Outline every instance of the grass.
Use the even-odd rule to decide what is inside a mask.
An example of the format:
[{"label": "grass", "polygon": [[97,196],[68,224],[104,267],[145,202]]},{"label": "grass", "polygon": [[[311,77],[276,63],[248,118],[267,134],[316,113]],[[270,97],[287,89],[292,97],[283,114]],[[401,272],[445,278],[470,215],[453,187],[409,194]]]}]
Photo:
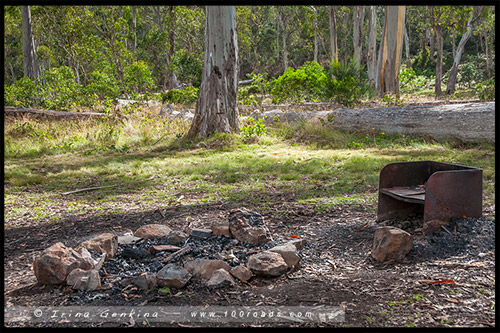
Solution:
[{"label": "grass", "polygon": [[[122,202],[139,202],[144,206],[158,204],[175,204],[182,194],[182,204],[194,204],[223,201],[246,202],[263,205],[281,194],[305,204],[311,204],[317,211],[341,204],[376,206],[379,171],[388,163],[404,161],[433,160],[479,167],[484,169],[483,199],[485,204],[494,203],[495,159],[494,146],[483,143],[466,145],[452,142],[439,143],[429,139],[397,135],[353,133],[333,129],[327,124],[302,123],[294,127],[279,126],[268,128],[262,135],[218,134],[204,141],[187,141],[181,136],[188,131],[187,123],[154,117],[155,111],[145,107],[137,110],[122,121],[111,120],[105,121],[86,120],[74,121],[38,121],[25,119],[5,122],[5,148],[4,159],[6,221],[27,215],[34,219],[49,221],[49,216],[42,213],[58,208],[61,213],[76,214],[83,210],[107,211],[112,210],[123,211]],[[120,186],[81,193],[66,197],[67,205],[60,207],[60,193],[81,188],[116,184]]]}]

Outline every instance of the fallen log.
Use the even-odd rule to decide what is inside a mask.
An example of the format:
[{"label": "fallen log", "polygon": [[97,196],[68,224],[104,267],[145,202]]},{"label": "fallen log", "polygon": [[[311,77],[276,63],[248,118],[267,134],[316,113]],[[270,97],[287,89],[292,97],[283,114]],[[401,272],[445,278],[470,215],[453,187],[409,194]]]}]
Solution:
[{"label": "fallen log", "polygon": [[109,117],[109,115],[103,113],[89,112],[74,112],[64,111],[44,110],[40,110],[28,108],[20,107],[4,106],[4,111],[5,117],[21,117],[26,116],[38,118],[51,119],[79,119],[98,118],[102,118]]},{"label": "fallen log", "polygon": [[453,140],[457,139],[466,142],[478,142],[485,141],[495,143],[495,102],[490,102],[477,103],[450,104],[440,105],[411,105],[400,107],[382,107],[359,109],[338,108],[332,111],[286,112],[278,109],[255,114],[255,117],[264,118],[268,126],[278,119],[293,124],[302,121],[312,121],[320,119],[334,127],[350,131],[370,132],[392,134],[399,134],[421,136],[427,136],[439,141]]}]

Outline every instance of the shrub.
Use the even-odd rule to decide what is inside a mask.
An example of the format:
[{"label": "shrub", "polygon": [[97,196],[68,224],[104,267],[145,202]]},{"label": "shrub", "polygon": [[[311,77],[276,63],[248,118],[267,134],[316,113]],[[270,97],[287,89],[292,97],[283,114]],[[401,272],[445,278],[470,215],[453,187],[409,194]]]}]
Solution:
[{"label": "shrub", "polygon": [[427,78],[421,75],[417,75],[413,68],[406,68],[405,64],[401,64],[401,69],[399,74],[400,86],[401,92],[405,93],[409,93],[413,92],[419,88],[423,88],[426,84]]},{"label": "shrub", "polygon": [[193,86],[198,88],[201,86],[202,74],[203,67],[202,58],[198,57],[194,54],[188,52],[184,50],[180,50],[172,57],[171,66],[175,71],[177,75],[178,80],[182,82],[188,82]]},{"label": "shrub", "polygon": [[151,71],[148,66],[144,61],[136,61],[129,65],[124,68],[124,82],[128,92],[137,93],[144,93],[153,90],[155,86],[152,77]]},{"label": "shrub", "polygon": [[290,67],[288,68],[286,72],[275,80],[272,92],[274,97],[273,102],[278,103],[285,101],[292,102],[301,102],[307,100],[323,100],[327,98],[327,92],[326,88],[328,84],[328,77],[325,73],[323,67],[316,62],[312,61],[313,62],[307,62],[296,70]]},{"label": "shrub", "polygon": [[85,92],[89,99],[97,99],[102,101],[107,98],[115,99],[119,96],[120,92],[119,82],[114,75],[112,67],[105,61],[98,64],[98,69],[89,74],[89,82],[85,88]]},{"label": "shrub", "polygon": [[476,84],[475,87],[476,93],[477,93],[480,100],[482,101],[495,100],[495,80],[496,79],[492,78],[490,79]]},{"label": "shrub", "polygon": [[199,92],[198,88],[187,86],[182,87],[184,88],[178,89],[172,89],[165,92],[161,94],[162,103],[166,103],[166,102],[170,103],[190,105],[196,102],[198,98]]},{"label": "shrub", "polygon": [[328,98],[346,106],[351,106],[357,104],[363,96],[367,96],[372,97],[375,93],[370,87],[365,72],[358,69],[353,58],[347,63],[342,63],[335,61],[331,62],[328,68],[328,72],[330,80],[328,86]]}]

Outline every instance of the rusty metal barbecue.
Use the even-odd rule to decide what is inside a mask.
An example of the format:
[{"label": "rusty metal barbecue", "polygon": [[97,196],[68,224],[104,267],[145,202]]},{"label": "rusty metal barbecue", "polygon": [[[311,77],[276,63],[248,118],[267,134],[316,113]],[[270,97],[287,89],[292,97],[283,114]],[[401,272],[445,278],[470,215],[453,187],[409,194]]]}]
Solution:
[{"label": "rusty metal barbecue", "polygon": [[413,215],[423,215],[423,221],[424,225],[430,221],[441,221],[441,224],[447,224],[452,217],[471,217],[478,218],[482,216],[482,169],[473,167],[452,164],[432,161],[417,161],[415,162],[403,162],[387,164],[380,172],[379,186],[378,221],[389,219],[404,218]]}]

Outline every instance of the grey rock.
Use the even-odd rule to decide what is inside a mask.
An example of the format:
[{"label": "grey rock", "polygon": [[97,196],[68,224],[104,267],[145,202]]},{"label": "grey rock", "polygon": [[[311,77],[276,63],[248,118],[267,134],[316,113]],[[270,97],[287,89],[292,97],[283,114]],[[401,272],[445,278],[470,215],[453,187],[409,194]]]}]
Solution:
[{"label": "grey rock", "polygon": [[161,287],[183,288],[187,284],[191,277],[191,275],[188,270],[180,266],[173,264],[168,264],[161,269],[156,275],[158,285]]}]

